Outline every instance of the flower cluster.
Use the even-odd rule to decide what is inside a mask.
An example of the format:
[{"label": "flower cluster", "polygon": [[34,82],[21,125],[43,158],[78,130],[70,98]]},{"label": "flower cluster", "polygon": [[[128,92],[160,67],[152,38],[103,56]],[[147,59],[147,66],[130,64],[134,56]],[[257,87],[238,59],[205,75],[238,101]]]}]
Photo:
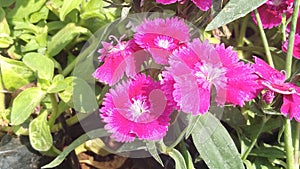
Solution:
[{"label": "flower cluster", "polygon": [[[212,4],[212,0],[192,0],[192,1],[197,7],[203,11],[205,11],[209,10]],[[165,5],[174,3],[178,2],[182,4],[185,3],[186,0],[156,0],[157,3],[160,3]]]},{"label": "flower cluster", "polygon": [[[212,99],[220,106],[228,105],[237,106],[242,106],[247,102],[257,97],[261,91],[265,91],[262,97],[267,103],[271,103],[276,92],[283,95],[283,103],[281,110],[283,114],[300,121],[299,107],[300,99],[300,88],[293,84],[285,82],[285,75],[270,67],[259,58],[255,58],[255,64],[245,63],[239,60],[236,52],[230,47],[226,48],[223,44],[219,45],[209,44],[207,40],[203,42],[198,38],[190,41],[189,28],[184,21],[176,17],[164,19],[158,18],[152,20],[147,19],[137,26],[132,39],[126,41],[121,39],[117,40],[117,44],[102,42],[102,48],[98,51],[101,55],[98,60],[104,63],[92,74],[98,81],[113,86],[105,97],[100,111],[100,115],[106,124],[105,129],[112,133],[111,137],[120,142],[130,142],[137,138],[141,140],[160,140],[166,135],[170,122],[170,114],[175,110],[181,111],[195,115],[206,114],[209,110]],[[155,69],[158,73],[152,74],[144,70],[147,64],[159,65],[160,69]],[[213,91],[216,95],[212,96]]]}]

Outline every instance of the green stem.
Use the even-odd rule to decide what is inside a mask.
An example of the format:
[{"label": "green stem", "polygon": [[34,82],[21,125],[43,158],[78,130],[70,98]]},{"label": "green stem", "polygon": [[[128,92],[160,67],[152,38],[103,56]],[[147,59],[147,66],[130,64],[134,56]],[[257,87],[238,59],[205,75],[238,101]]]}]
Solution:
[{"label": "green stem", "polygon": [[[5,112],[5,95],[3,91],[4,91],[4,87],[2,81],[3,83],[2,79],[1,68],[0,69],[0,115],[2,112],[4,116]],[[1,119],[1,114],[0,117]]]},{"label": "green stem", "polygon": [[287,169],[294,169],[294,160],[293,149],[292,138],[291,127],[291,123],[289,118],[285,118],[284,131],[284,139],[286,151],[286,157],[287,157],[286,161],[287,165]]},{"label": "green stem", "polygon": [[[243,20],[242,22],[240,31],[237,44],[237,47],[242,47],[244,44],[244,37],[245,37],[248,20],[249,19],[248,14]],[[243,51],[242,50],[238,50],[238,55],[240,59],[244,59]]]},{"label": "green stem", "polygon": [[290,32],[288,41],[288,45],[286,61],[286,74],[287,80],[291,75],[292,61],[293,49],[295,36],[297,21],[299,9],[299,6],[300,0],[294,0],[294,8],[291,23]]},{"label": "green stem", "polygon": [[295,135],[294,150],[294,158],[295,168],[299,168],[299,145],[300,129],[300,123],[298,122],[297,121]]},{"label": "green stem", "polygon": [[49,120],[49,124],[51,128],[54,124],[57,117],[58,111],[58,104],[56,99],[55,94],[49,94],[52,106],[52,110],[51,115]]},{"label": "green stem", "polygon": [[[62,72],[62,75],[65,76],[66,76],[71,73],[75,66],[78,60],[77,58],[75,59],[69,64],[67,66]],[[70,53],[69,54],[70,56]]]},{"label": "green stem", "polygon": [[[293,49],[295,36],[297,21],[299,9],[300,0],[294,0],[294,6],[291,23],[289,38],[288,43],[288,47],[287,52],[285,69],[286,71],[286,77],[287,79],[290,78],[291,74],[292,65]],[[286,149],[287,165],[287,169],[293,169],[295,165],[294,160],[292,137],[291,128],[291,123],[289,118],[285,118],[285,122],[284,127],[285,127],[284,134],[284,140]],[[296,138],[299,139],[299,138],[300,137]]]},{"label": "green stem", "polygon": [[286,22],[286,15],[284,12],[282,15],[282,39],[284,43],[286,40],[286,25],[287,27]]},{"label": "green stem", "polygon": [[263,116],[262,122],[257,133],[252,141],[251,145],[250,146],[242,156],[242,159],[243,161],[246,160],[250,152],[251,152],[257,141],[257,140],[262,132],[264,127],[266,123],[270,118],[272,116]]},{"label": "green stem", "polygon": [[270,66],[274,68],[274,65],[270,50],[266,35],[263,28],[262,22],[260,18],[259,14],[257,10],[254,10],[254,13],[256,18],[260,33],[262,40],[264,46],[267,59],[268,62]]}]

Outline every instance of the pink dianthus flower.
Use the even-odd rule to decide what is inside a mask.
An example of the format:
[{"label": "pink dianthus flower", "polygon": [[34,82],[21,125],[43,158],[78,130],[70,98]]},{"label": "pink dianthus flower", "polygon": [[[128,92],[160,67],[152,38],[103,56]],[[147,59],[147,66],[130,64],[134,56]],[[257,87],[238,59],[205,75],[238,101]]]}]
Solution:
[{"label": "pink dianthus flower", "polygon": [[100,115],[106,124],[104,128],[113,134],[110,136],[119,142],[130,142],[137,138],[141,140],[160,140],[165,136],[168,129],[170,119],[169,116],[173,109],[169,105],[169,100],[162,90],[159,82],[155,82],[152,78],[139,74],[129,81],[116,85],[114,89],[111,89],[104,99],[103,106],[99,111],[102,113]]},{"label": "pink dianthus flower", "polygon": [[[264,28],[268,28],[269,29],[277,26],[281,24],[282,20],[282,15],[291,9],[293,4],[293,0],[268,0],[268,1],[258,8],[257,9],[259,14]],[[252,14],[252,19],[257,23],[256,19],[253,13]]]},{"label": "pink dianthus flower", "polygon": [[163,64],[167,64],[169,56],[172,52],[182,44],[188,42],[190,37],[189,33],[189,29],[182,19],[174,17],[165,19],[157,18],[153,20],[146,20],[142,23],[136,29],[136,33],[134,36],[135,42],[142,48],[147,50],[151,53],[153,58],[156,63]]},{"label": "pink dianthus flower", "polygon": [[281,107],[281,113],[286,116],[289,115],[290,119],[295,118],[299,123],[300,121],[300,88],[292,83],[290,82],[285,82],[286,77],[284,73],[277,70],[271,67],[265,62],[258,58],[256,57],[254,58],[255,64],[253,64],[253,68],[255,69],[255,72],[259,77],[258,81],[261,86],[261,90],[266,89],[283,95],[283,103]]},{"label": "pink dianthus flower", "polygon": [[198,39],[196,39],[192,42],[187,44],[187,47],[183,47],[173,52],[169,60],[170,66],[166,69],[173,77],[175,82],[174,85],[173,97],[182,111],[196,115],[205,113],[209,110],[211,97],[211,91],[213,87],[216,89],[216,101],[219,105],[223,105],[226,103],[243,106],[245,101],[248,101],[256,97],[256,88],[257,84],[255,81],[256,77],[253,73],[253,71],[249,64],[244,64],[243,62],[239,62],[236,52],[233,52],[231,48],[225,48],[224,45],[218,45],[214,46],[206,41],[203,43]]},{"label": "pink dianthus flower", "polygon": [[110,85],[113,85],[119,81],[124,75],[126,73],[127,76],[131,77],[137,74],[140,70],[141,64],[149,58],[148,54],[135,43],[134,40],[124,41],[118,40],[118,44],[114,46],[112,43],[102,42],[103,47],[98,51],[101,55],[99,57],[99,62],[105,62],[101,66],[97,68],[93,74],[93,77],[100,81]]},{"label": "pink dianthus flower", "polygon": [[[212,4],[212,0],[192,0],[195,5],[203,11],[207,11],[211,6]],[[160,3],[165,5],[170,4],[177,2],[183,3],[187,0],[156,0],[157,3]]]},{"label": "pink dianthus flower", "polygon": [[[295,34],[294,44],[293,51],[293,56],[298,59],[300,59],[300,34]],[[288,40],[285,42],[284,43],[282,47],[282,50],[285,52],[287,52],[288,44]]]}]

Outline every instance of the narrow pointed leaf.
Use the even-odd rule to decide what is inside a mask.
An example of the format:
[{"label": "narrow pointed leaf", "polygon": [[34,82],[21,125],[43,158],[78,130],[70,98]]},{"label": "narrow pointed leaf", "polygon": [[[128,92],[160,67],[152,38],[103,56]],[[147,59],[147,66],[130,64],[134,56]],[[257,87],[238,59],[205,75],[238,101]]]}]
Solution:
[{"label": "narrow pointed leaf", "polygon": [[239,153],[234,143],[226,129],[222,125],[219,120],[209,113],[201,116],[196,125],[196,128],[201,130],[194,130],[192,133],[192,137],[196,148],[200,154],[201,158],[202,158],[210,169],[218,169],[222,168],[223,169],[244,169],[244,167]]},{"label": "narrow pointed leaf", "polygon": [[208,31],[215,29],[231,22],[246,15],[252,11],[260,6],[268,0],[252,0],[248,1],[240,0],[230,0],[225,6],[219,13],[208,25],[205,30]]}]

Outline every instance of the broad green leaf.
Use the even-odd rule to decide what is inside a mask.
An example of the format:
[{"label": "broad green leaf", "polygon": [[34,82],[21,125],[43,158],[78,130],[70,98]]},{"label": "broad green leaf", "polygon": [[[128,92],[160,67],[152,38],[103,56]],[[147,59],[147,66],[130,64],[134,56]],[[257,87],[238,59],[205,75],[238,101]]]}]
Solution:
[{"label": "broad green leaf", "polygon": [[47,151],[51,148],[53,139],[50,131],[50,127],[47,120],[48,113],[47,111],[43,111],[38,117],[31,121],[30,125],[29,126],[29,135],[30,143],[35,150],[40,151]]},{"label": "broad green leaf", "polygon": [[6,15],[4,10],[0,7],[0,35],[3,34],[11,35],[10,34],[10,29],[6,19],[5,16]]},{"label": "broad green leaf", "polygon": [[76,110],[83,113],[92,112],[98,109],[98,106],[96,98],[95,93],[92,89],[87,82],[79,78],[75,78],[73,82],[73,101],[75,110]]},{"label": "broad green leaf", "polygon": [[200,119],[198,120],[195,128],[200,130],[193,130],[192,135],[193,140],[196,148],[207,165],[211,169],[243,169],[244,167],[238,151],[233,141],[227,131],[220,122],[219,120],[209,113],[204,114],[206,115],[201,115]]},{"label": "broad green leaf", "polygon": [[66,15],[72,11],[74,9],[78,7],[79,7],[80,3],[81,5],[82,0],[71,0],[73,1],[68,0],[64,0],[63,3],[63,4],[59,12],[60,12],[59,16],[60,20],[64,21]]},{"label": "broad green leaf", "polygon": [[174,159],[175,163],[175,169],[187,169],[185,160],[184,159],[184,158],[181,153],[177,150],[173,148],[172,148],[170,152],[167,153]]},{"label": "broad green leaf", "polygon": [[47,93],[56,93],[60,92],[64,90],[69,86],[66,82],[62,81],[57,81],[53,83],[52,83],[50,87],[48,88]]},{"label": "broad green leaf", "polygon": [[75,110],[76,110],[83,113],[92,112],[98,109],[98,106],[95,94],[94,92],[87,82],[79,78],[70,76],[63,81],[68,84],[68,87],[63,91],[59,93],[58,94],[61,99],[70,106],[75,108]]},{"label": "broad green leaf", "polygon": [[61,100],[68,104],[70,107],[74,107],[73,102],[73,82],[75,78],[76,77],[71,77],[73,76],[69,77],[65,79],[64,80],[65,83],[68,84],[68,87],[63,91],[59,93],[58,94]]},{"label": "broad green leaf", "polygon": [[252,0],[248,1],[238,0],[230,0],[226,5],[220,12],[208,25],[205,30],[208,31],[215,29],[221,26],[231,22],[246,15],[267,1],[265,0]]},{"label": "broad green leaf", "polygon": [[7,7],[13,4],[16,0],[0,0],[0,7]]},{"label": "broad green leaf", "polygon": [[34,87],[33,88],[29,88],[21,92],[14,100],[12,106],[12,108],[10,120],[12,125],[18,125],[23,123],[33,112],[35,108],[36,107],[37,107],[43,98],[44,98],[45,94],[40,88]]},{"label": "broad green leaf", "polygon": [[148,150],[152,157],[160,164],[162,165],[160,166],[164,166],[164,165],[157,151],[156,145],[154,141],[148,141],[146,144]]},{"label": "broad green leaf", "polygon": [[52,60],[38,53],[29,53],[24,56],[23,61],[26,65],[34,71],[37,71],[38,75],[39,78],[47,80],[51,80],[53,76],[54,72],[54,64]]},{"label": "broad green leaf", "polygon": [[51,40],[48,43],[48,55],[51,57],[56,55],[70,43],[74,38],[80,34],[90,34],[90,32],[85,28],[77,26],[74,23],[70,23],[67,25],[53,36]]},{"label": "broad green leaf", "polygon": [[32,23],[36,23],[41,20],[46,20],[48,16],[49,10],[46,6],[43,6],[40,11],[34,13],[30,15],[29,21]]},{"label": "broad green leaf", "polygon": [[21,87],[29,83],[35,79],[34,74],[23,62],[17,61],[8,58],[2,57],[0,54],[0,65],[2,78],[4,86],[7,90],[12,91]]},{"label": "broad green leaf", "polygon": [[89,140],[101,137],[107,136],[109,134],[104,130],[106,129],[98,129],[87,132],[87,133],[82,135],[71,143],[70,145],[65,148],[63,152],[59,155],[50,163],[42,167],[43,168],[53,168],[59,165],[67,156],[67,155],[77,147],[84,143],[85,142]]},{"label": "broad green leaf", "polygon": [[27,17],[32,13],[37,11],[41,9],[41,7],[45,4],[46,0],[16,0],[16,3],[13,9],[13,10],[10,11],[7,16],[9,17],[7,18],[19,19]]},{"label": "broad green leaf", "polygon": [[12,40],[14,39],[7,34],[0,34],[0,48],[7,48],[11,45],[12,45],[14,41]]}]

